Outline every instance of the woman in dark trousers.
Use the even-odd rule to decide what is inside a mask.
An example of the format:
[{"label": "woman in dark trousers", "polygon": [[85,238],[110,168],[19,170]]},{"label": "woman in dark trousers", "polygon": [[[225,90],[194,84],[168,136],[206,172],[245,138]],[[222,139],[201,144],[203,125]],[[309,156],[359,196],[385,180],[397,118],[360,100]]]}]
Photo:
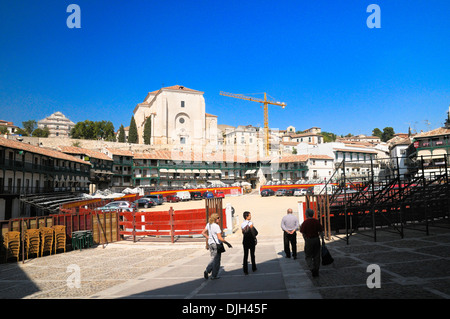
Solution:
[{"label": "woman in dark trousers", "polygon": [[250,251],[250,255],[252,266],[252,272],[257,270],[255,258],[255,253],[256,241],[255,237],[257,233],[251,221],[251,213],[247,211],[243,213],[244,222],[241,225],[243,236],[243,243],[242,241],[244,251],[243,264],[243,270],[246,275],[248,275],[248,255]]}]

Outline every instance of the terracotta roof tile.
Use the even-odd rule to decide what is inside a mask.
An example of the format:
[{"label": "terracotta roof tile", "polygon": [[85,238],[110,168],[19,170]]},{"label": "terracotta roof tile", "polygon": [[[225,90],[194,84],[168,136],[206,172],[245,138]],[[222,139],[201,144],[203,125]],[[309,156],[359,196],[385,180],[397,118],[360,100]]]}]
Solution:
[{"label": "terracotta roof tile", "polygon": [[92,158],[95,158],[104,160],[113,161],[113,159],[112,159],[105,154],[101,152],[96,151],[72,146],[63,146],[58,148],[64,153],[86,155]]},{"label": "terracotta roof tile", "polygon": [[66,160],[74,162],[83,163],[81,164],[92,165],[85,161],[70,155],[57,151],[24,143],[13,140],[6,139],[0,136],[0,146],[4,146],[4,147],[16,149],[28,152],[42,155],[54,158]]}]

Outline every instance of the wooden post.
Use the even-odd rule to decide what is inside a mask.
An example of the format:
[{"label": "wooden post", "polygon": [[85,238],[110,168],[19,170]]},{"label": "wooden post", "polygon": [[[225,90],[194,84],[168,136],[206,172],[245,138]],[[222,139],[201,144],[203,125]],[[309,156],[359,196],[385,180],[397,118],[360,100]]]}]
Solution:
[{"label": "wooden post", "polygon": [[170,222],[169,220],[170,226],[170,230],[171,242],[174,243],[174,221],[173,214],[174,212],[173,207],[170,207],[169,212]]},{"label": "wooden post", "polygon": [[132,215],[132,219],[133,235],[133,241],[135,244],[136,240],[136,234],[135,219],[135,212],[133,209]]}]

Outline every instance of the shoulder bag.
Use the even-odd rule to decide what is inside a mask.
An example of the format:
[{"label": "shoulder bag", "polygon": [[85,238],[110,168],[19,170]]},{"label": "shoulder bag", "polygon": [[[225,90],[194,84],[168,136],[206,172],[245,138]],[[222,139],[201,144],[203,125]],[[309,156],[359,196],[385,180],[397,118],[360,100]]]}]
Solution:
[{"label": "shoulder bag", "polygon": [[213,236],[211,231],[210,228],[210,224],[208,224],[209,232],[210,236],[212,236],[213,240],[216,244],[218,253],[224,253],[226,251],[224,246],[223,243],[217,243],[215,240],[214,236]]}]

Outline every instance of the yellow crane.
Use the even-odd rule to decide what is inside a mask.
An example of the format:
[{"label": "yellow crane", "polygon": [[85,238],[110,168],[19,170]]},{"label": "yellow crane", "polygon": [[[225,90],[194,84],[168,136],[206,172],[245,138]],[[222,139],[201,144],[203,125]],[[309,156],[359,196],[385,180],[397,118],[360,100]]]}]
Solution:
[{"label": "yellow crane", "polygon": [[264,91],[264,100],[259,98],[252,97],[246,96],[242,94],[236,94],[220,91],[220,95],[236,98],[255,102],[263,103],[264,107],[264,119],[265,147],[266,157],[267,155],[268,157],[270,148],[269,137],[268,114],[268,105],[276,105],[280,106],[283,108],[287,105],[283,102],[278,102],[267,100],[267,95]]}]

